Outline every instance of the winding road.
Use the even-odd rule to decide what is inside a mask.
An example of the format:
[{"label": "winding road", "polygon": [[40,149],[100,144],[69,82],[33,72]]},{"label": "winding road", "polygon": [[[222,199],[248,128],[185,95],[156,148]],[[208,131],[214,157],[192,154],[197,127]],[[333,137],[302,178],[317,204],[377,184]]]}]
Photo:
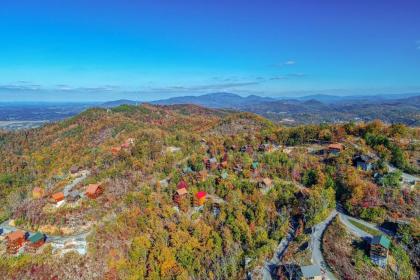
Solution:
[{"label": "winding road", "polygon": [[312,254],[311,259],[312,263],[321,266],[321,271],[325,273],[330,280],[335,280],[337,279],[334,275],[328,268],[323,257],[322,250],[322,237],[325,230],[330,223],[337,214],[337,210],[333,210],[327,218],[323,221],[312,228],[311,241]]}]

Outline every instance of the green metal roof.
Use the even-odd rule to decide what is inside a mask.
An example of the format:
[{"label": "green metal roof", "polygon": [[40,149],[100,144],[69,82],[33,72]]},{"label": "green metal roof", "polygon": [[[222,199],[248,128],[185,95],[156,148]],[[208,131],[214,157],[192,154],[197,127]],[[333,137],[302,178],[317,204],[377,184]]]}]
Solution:
[{"label": "green metal roof", "polygon": [[223,171],[221,175],[222,178],[225,179],[228,177],[228,173],[225,171]]},{"label": "green metal roof", "polygon": [[388,249],[389,249],[390,243],[391,243],[390,239],[389,239],[384,235],[378,235],[373,237],[371,244],[379,244],[384,247]]},{"label": "green metal roof", "polygon": [[259,163],[255,161],[252,163],[252,166],[255,170],[259,165]]},{"label": "green metal roof", "polygon": [[32,243],[35,243],[39,241],[44,238],[44,234],[40,233],[41,232],[36,232],[36,233],[29,237],[29,241]]}]

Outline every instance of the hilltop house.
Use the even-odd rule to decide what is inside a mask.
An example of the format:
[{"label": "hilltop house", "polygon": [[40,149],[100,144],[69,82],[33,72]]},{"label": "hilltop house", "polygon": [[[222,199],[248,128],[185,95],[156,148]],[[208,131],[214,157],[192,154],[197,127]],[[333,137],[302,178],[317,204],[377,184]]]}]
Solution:
[{"label": "hilltop house", "polygon": [[6,235],[7,247],[7,252],[10,254],[16,254],[19,250],[24,244],[29,234],[22,231],[15,231]]},{"label": "hilltop house", "polygon": [[341,151],[345,150],[344,149],[343,145],[339,143],[334,143],[336,144],[330,144],[328,147],[328,153],[331,155],[338,155]]},{"label": "hilltop house", "polygon": [[64,199],[65,197],[63,192],[59,192],[57,193],[56,193],[51,196],[51,200],[52,202],[58,204],[56,205],[60,204],[61,205],[64,201]]},{"label": "hilltop house", "polygon": [[369,171],[372,169],[373,165],[373,159],[370,157],[366,155],[357,155],[353,160],[354,165],[359,169],[365,171]]},{"label": "hilltop house", "polygon": [[86,191],[86,196],[87,196],[92,199],[95,199],[103,193],[103,188],[101,184],[99,183],[97,184],[89,184]]},{"label": "hilltop house", "polygon": [[45,243],[46,239],[46,235],[39,232],[36,232],[36,233],[29,237],[28,239],[28,243],[27,250],[31,252],[34,252]]},{"label": "hilltop house", "polygon": [[34,199],[38,199],[42,197],[44,194],[44,189],[43,189],[39,187],[35,187],[32,191],[32,196]]},{"label": "hilltop house", "polygon": [[389,239],[384,235],[377,235],[372,238],[370,245],[370,257],[373,263],[383,268],[385,268],[387,264],[388,252],[391,243]]},{"label": "hilltop house", "polygon": [[175,194],[173,199],[175,200],[173,201],[179,205],[181,201],[188,193],[187,189],[185,187],[177,189],[176,193]]},{"label": "hilltop house", "polygon": [[199,206],[205,205],[204,204],[206,200],[206,197],[207,193],[203,191],[199,191],[196,195],[198,207]]},{"label": "hilltop house", "polygon": [[323,278],[320,266],[315,264],[314,265],[302,266],[300,268],[301,272],[300,279],[303,280],[322,280]]}]

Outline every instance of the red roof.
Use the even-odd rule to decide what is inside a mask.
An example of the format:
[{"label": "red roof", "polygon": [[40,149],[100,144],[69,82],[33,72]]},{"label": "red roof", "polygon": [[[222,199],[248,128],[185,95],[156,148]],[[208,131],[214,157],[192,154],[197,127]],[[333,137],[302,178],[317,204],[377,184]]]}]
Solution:
[{"label": "red roof", "polygon": [[64,200],[64,193],[60,192],[54,194],[53,193],[52,198],[57,202]]},{"label": "red roof", "polygon": [[177,188],[177,189],[181,189],[183,188],[187,189],[188,187],[187,183],[183,180],[182,180],[178,183]]},{"label": "red roof", "polygon": [[14,231],[16,232],[9,233],[6,237],[9,241],[13,242],[18,240],[20,239],[24,239],[25,237],[25,233],[22,231]]},{"label": "red roof", "polygon": [[206,192],[202,191],[201,191],[197,193],[196,196],[198,199],[206,197]]}]

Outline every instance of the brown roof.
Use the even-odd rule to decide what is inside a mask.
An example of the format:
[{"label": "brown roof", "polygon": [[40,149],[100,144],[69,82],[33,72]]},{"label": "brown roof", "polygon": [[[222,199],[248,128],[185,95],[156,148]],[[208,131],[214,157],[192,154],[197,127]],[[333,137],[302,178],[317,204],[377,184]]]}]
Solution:
[{"label": "brown roof", "polygon": [[343,150],[343,145],[339,143],[335,143],[337,144],[330,144],[328,147],[328,149],[332,149]]},{"label": "brown roof", "polygon": [[26,234],[22,231],[14,231],[16,232],[9,233],[6,237],[8,240],[12,242],[20,239],[24,239],[25,235]]},{"label": "brown roof", "polygon": [[102,184],[89,184],[87,188],[86,193],[91,194],[95,194],[98,189],[101,185]]},{"label": "brown roof", "polygon": [[53,194],[52,197],[54,200],[58,202],[64,199],[64,193],[60,192]]}]

